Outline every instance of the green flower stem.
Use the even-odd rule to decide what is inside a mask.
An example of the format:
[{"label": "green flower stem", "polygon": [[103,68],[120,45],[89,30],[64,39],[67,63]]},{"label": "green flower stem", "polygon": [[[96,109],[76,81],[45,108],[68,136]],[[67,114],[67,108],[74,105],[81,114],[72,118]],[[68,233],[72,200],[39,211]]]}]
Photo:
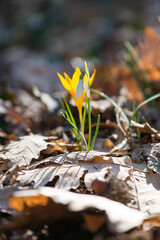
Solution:
[{"label": "green flower stem", "polygon": [[88,150],[92,149],[91,148],[91,113],[90,98],[90,82],[89,84],[90,76],[89,69],[86,61],[85,64],[85,69],[87,82],[87,86],[89,91],[89,96],[87,97],[88,107]]},{"label": "green flower stem", "polygon": [[[71,122],[69,120],[63,113],[61,113],[64,118],[71,124],[72,128],[75,128],[81,136],[83,139],[84,145],[85,143],[85,147],[87,150],[87,143],[84,136],[80,130]],[[81,150],[81,149],[80,148],[80,150]]]},{"label": "green flower stem", "polygon": [[90,150],[91,138],[91,115],[90,102],[90,98],[86,98],[88,99],[88,128],[89,126],[88,133],[88,150]]},{"label": "green flower stem", "polygon": [[94,135],[91,145],[90,150],[92,150],[94,146],[96,138],[97,138],[98,131],[99,131],[100,120],[100,116],[98,113],[97,122],[96,129]]},{"label": "green flower stem", "polygon": [[[66,97],[62,97],[64,98],[64,101],[66,105],[68,112],[69,115],[72,123],[76,126],[76,123],[71,111],[67,102],[65,98]],[[75,128],[76,134],[78,137],[78,132]]]},{"label": "green flower stem", "polygon": [[[80,132],[82,133],[80,141],[81,149],[82,150],[83,149],[84,137],[84,127],[83,120],[82,113],[79,112],[79,116],[80,126]],[[83,136],[83,137],[82,138],[82,136]]]},{"label": "green flower stem", "polygon": [[[63,114],[65,116],[65,120],[67,117],[67,121],[71,124],[73,130],[76,137],[79,148],[80,150],[80,143],[78,133],[77,126],[76,128],[74,127],[73,126],[71,123],[75,124],[73,125],[76,126],[76,123],[73,116],[67,103],[65,99],[66,98],[64,98],[66,106],[64,105],[60,98],[59,99],[59,100],[65,112],[65,115]],[[66,108],[67,105],[67,110]],[[68,113],[67,111],[68,108]]]},{"label": "green flower stem", "polygon": [[83,121],[84,131],[85,129],[85,123],[86,115],[86,111],[88,103],[88,99],[86,99],[85,105],[83,113]]}]

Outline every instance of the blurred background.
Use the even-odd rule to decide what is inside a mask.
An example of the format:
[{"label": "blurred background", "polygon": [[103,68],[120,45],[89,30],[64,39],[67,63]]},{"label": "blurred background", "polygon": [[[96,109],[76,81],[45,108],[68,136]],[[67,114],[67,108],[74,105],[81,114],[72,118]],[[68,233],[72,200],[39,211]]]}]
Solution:
[{"label": "blurred background", "polygon": [[[102,81],[104,85],[107,84],[107,76],[116,74],[116,68],[113,67],[115,63],[123,61],[124,47],[124,41],[129,40],[133,45],[139,40],[142,30],[149,25],[159,32],[159,25],[160,3],[158,0],[136,0],[132,1],[122,0],[117,1],[113,0],[45,0],[0,0],[0,81],[1,87],[6,84],[10,87],[17,88],[23,85],[37,85],[41,91],[50,93],[61,90],[63,88],[57,76],[57,72],[61,73],[66,72],[72,75],[74,67],[82,65],[84,58],[89,64],[92,70],[95,66],[98,70],[99,68],[95,82]],[[106,66],[113,66],[112,71],[107,70]]]}]

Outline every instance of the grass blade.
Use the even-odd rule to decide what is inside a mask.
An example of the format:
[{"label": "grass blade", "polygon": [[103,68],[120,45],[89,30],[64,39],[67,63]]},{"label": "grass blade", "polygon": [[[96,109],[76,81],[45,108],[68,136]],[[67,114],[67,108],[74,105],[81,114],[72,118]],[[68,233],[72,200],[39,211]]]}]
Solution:
[{"label": "grass blade", "polygon": [[[145,99],[147,99],[153,95],[154,94],[153,91],[151,84],[149,80],[146,72],[139,57],[138,56],[135,50],[129,42],[125,42],[125,46],[128,51],[129,55],[128,58],[126,55],[125,60],[126,62],[130,68],[135,79],[136,80],[139,87],[144,96]],[[148,94],[146,93],[146,89],[147,87],[150,91],[150,93]],[[152,106],[156,105],[153,103],[148,104],[151,106]],[[142,81],[145,83],[145,86],[143,86]],[[141,77],[139,76],[140,74],[141,76]],[[138,72],[137,70],[138,68]]]},{"label": "grass blade", "polygon": [[70,123],[69,121],[66,116],[62,113],[62,116],[69,122],[73,128],[75,128],[82,137],[85,145],[86,150],[88,150],[88,148],[86,140],[84,136],[81,132],[72,122]]},{"label": "grass blade", "polygon": [[[73,116],[69,108],[69,105],[67,109],[66,108],[64,104],[63,103],[59,97],[59,100],[65,112],[65,116],[64,114],[66,120],[67,117],[68,120],[67,121],[72,125],[72,122],[76,127],[76,128],[72,126],[72,127],[73,130],[77,140],[79,147],[80,148],[79,138],[77,128],[76,130],[77,127]],[[68,108],[70,112],[70,115],[67,111]],[[72,115],[73,118],[71,118]]]},{"label": "grass blade", "polygon": [[146,85],[146,87],[147,87],[151,90],[151,94],[153,94],[153,90],[149,80],[146,72],[143,67],[142,63],[136,52],[132,46],[127,40],[125,43],[125,46],[128,51],[130,55],[133,59],[137,67],[140,71],[144,81]]},{"label": "grass blade", "polygon": [[[75,120],[72,113],[66,100],[65,97],[63,97],[64,99],[65,104],[68,111],[68,113],[70,117],[72,123],[77,127]],[[76,131],[75,130],[76,134],[75,132],[76,136],[77,136],[78,136],[78,132]],[[76,138],[77,138],[78,137],[76,137]]]},{"label": "grass blade", "polygon": [[88,130],[88,150],[90,150],[91,136],[91,116],[90,103],[90,98],[88,98],[88,125],[89,129]]},{"label": "grass blade", "polygon": [[129,67],[133,75],[133,76],[135,79],[138,85],[138,86],[144,97],[146,100],[148,97],[146,93],[145,94],[144,86],[142,84],[141,80],[137,71],[136,70],[134,65],[130,59],[130,58],[129,56],[125,56],[124,58],[126,63]]},{"label": "grass blade", "polygon": [[91,88],[90,91],[93,93],[95,93],[108,100],[120,113],[128,127],[129,127],[130,123],[129,124],[129,119],[128,118],[120,106],[108,96],[105,94],[97,90]]},{"label": "grass blade", "polygon": [[96,138],[97,138],[98,131],[99,131],[100,120],[100,116],[98,113],[97,122],[96,129],[94,135],[91,145],[90,150],[92,150],[94,146]]},{"label": "grass blade", "polygon": [[76,125],[76,123],[71,111],[67,102],[65,98],[65,96],[64,98],[63,96],[64,100],[66,106],[71,119],[74,125]]},{"label": "grass blade", "polygon": [[144,101],[140,104],[139,104],[135,110],[135,113],[144,105],[160,97],[160,93],[156,94]]}]

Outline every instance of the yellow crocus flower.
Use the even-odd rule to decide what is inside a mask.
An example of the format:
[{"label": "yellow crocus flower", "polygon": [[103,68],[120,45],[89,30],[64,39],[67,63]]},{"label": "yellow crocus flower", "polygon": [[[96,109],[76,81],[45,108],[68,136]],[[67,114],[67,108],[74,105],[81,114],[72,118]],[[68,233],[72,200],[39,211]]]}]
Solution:
[{"label": "yellow crocus flower", "polygon": [[71,94],[76,104],[77,108],[79,112],[79,118],[82,119],[82,106],[84,101],[86,90],[85,92],[84,88],[80,91],[82,91],[82,95],[81,93],[79,98],[78,98],[76,93],[77,89],[77,84],[78,86],[82,84],[80,84],[78,85],[79,81],[83,81],[85,82],[88,87],[88,85],[89,83],[89,87],[91,86],[94,80],[96,71],[95,69],[92,75],[89,80],[89,82],[88,84],[87,81],[86,74],[84,75],[83,80],[79,78],[81,78],[82,73],[78,67],[75,70],[74,75],[73,73],[72,79],[65,73],[64,72],[64,77],[58,73],[57,73],[62,83],[62,84],[67,91]]}]

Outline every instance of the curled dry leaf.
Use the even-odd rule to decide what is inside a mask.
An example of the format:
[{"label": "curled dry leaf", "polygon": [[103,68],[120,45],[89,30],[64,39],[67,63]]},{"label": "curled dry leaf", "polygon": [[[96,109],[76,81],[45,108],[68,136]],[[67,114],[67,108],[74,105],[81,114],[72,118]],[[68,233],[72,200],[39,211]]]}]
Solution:
[{"label": "curled dry leaf", "polygon": [[46,141],[47,139],[48,138],[40,135],[36,135],[32,134],[32,135],[20,137],[20,139],[16,141],[13,141],[9,144],[0,153],[0,155],[1,163],[3,159],[3,162],[8,161],[8,168],[11,167],[13,167],[17,165],[20,166],[26,166],[30,164],[33,158],[34,159],[38,159],[42,150],[46,149],[48,144],[50,144]]},{"label": "curled dry leaf", "polygon": [[155,135],[158,139],[159,137],[159,132],[155,129],[150,126],[148,122],[146,122],[143,124],[138,123],[132,120],[131,122],[131,126],[134,127],[139,128],[142,133],[146,133],[150,135]]},{"label": "curled dry leaf", "polygon": [[[98,230],[105,223],[111,232],[120,233],[125,232],[142,224],[145,216],[137,210],[130,208],[120,203],[110,200],[106,198],[92,195],[77,194],[62,190],[59,190],[47,187],[44,187],[37,190],[31,190],[21,191],[15,192],[9,200],[9,206],[22,213],[19,216],[15,217],[15,221],[11,222],[4,226],[6,230],[7,229],[12,230],[16,228],[25,227],[31,224],[31,218],[32,220],[32,227],[49,223],[55,222],[62,219],[80,215],[84,218],[87,230],[94,231],[93,226],[91,229],[91,225],[94,221],[95,225],[95,229]],[[89,214],[88,210],[92,210],[93,213]],[[101,220],[99,223],[99,218]]]},{"label": "curled dry leaf", "polygon": [[4,160],[9,160],[8,166],[11,167],[15,166],[13,165],[25,166],[30,164],[32,159],[36,159],[39,157],[40,153],[40,151],[46,148],[48,143],[45,140],[45,138],[39,135],[28,135],[30,136],[25,136],[20,138],[20,140],[11,142],[11,143],[6,146],[6,151],[2,153],[0,153],[0,158]]}]

